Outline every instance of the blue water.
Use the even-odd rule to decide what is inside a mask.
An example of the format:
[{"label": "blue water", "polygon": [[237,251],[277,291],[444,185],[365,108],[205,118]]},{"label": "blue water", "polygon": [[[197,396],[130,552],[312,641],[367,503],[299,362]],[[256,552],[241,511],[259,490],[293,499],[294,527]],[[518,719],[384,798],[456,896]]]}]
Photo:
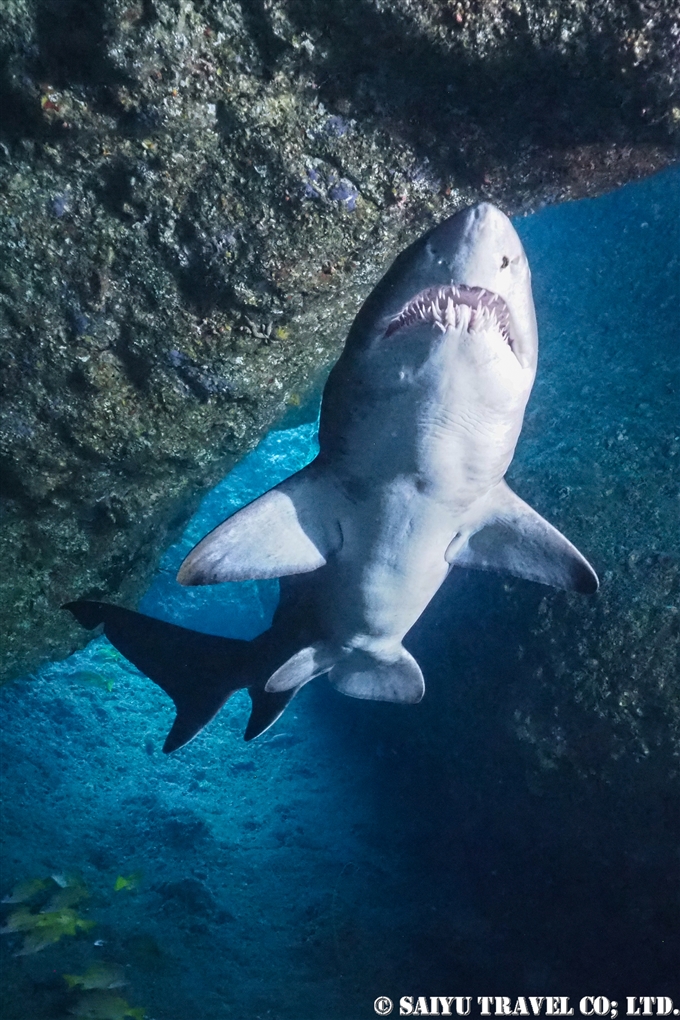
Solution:
[{"label": "blue water", "polygon": [[228,516],[310,462],[318,452],[317,425],[315,421],[287,431],[273,431],[219,484],[206,497],[179,541],[167,551],[161,562],[157,576],[138,608],[142,612],[201,631],[246,639],[251,639],[269,627],[278,601],[278,581],[261,581],[222,585],[217,587],[188,589],[178,584],[175,578],[181,562],[199,540]]},{"label": "blue water", "polygon": [[[318,681],[306,687],[274,729],[253,744],[242,743],[249,701],[240,693],[197,740],[168,759],[159,751],[173,716],[169,700],[102,640],[2,691],[4,795],[3,892],[25,879],[78,873],[90,892],[76,909],[96,926],[21,957],[22,934],[3,935],[4,1020],[68,1016],[77,999],[62,979],[103,960],[123,966],[127,984],[116,993],[157,1020],[277,1019],[352,1020],[372,1016],[375,996],[428,995],[675,995],[678,1006],[677,811],[677,671],[663,666],[678,635],[678,371],[680,174],[676,169],[604,197],[543,210],[516,222],[532,264],[542,346],[538,379],[509,481],[574,541],[599,570],[603,591],[590,600],[492,576],[456,571],[407,640],[427,678],[427,698],[414,708],[352,701]],[[141,610],[197,629],[248,638],[267,627],[277,600],[276,582],[182,590],[172,579],[184,554],[211,526],[314,457],[314,425],[272,433],[204,501],[179,543],[167,552]],[[134,876],[133,888],[115,889],[118,876]]]}]

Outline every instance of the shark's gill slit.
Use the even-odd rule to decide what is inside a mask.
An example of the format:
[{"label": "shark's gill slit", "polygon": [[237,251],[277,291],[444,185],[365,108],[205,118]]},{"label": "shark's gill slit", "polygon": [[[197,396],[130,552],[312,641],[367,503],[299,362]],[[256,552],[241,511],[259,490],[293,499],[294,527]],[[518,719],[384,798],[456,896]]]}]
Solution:
[{"label": "shark's gill slit", "polygon": [[464,320],[464,309],[470,309],[471,313],[467,328],[485,326],[497,328],[509,346],[513,346],[510,330],[510,314],[506,303],[500,295],[480,287],[450,284],[446,286],[428,288],[420,292],[407,303],[398,314],[391,319],[384,333],[385,337],[390,337],[400,329],[419,323],[430,323],[437,326],[444,332],[448,327],[461,325]]}]

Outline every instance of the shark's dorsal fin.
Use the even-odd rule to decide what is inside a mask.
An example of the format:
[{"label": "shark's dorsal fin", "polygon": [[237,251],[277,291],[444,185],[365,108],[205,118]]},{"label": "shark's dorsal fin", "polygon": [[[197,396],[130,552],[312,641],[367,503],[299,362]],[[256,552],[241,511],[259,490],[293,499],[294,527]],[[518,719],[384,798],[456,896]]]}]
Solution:
[{"label": "shark's dorsal fin", "polygon": [[485,520],[462,546],[459,538],[454,539],[447,550],[446,558],[452,565],[505,572],[521,578],[537,581],[557,588],[589,594],[597,590],[599,583],[595,571],[574,545],[510,489],[505,482],[501,482],[494,493],[494,498]]},{"label": "shark's dorsal fin", "polygon": [[332,491],[320,474],[306,468],[269,491],[227,519],[197,544],[182,563],[177,578],[183,585],[203,585],[231,581],[272,578],[313,571],[325,564],[328,555],[340,546],[341,538],[334,512]]}]

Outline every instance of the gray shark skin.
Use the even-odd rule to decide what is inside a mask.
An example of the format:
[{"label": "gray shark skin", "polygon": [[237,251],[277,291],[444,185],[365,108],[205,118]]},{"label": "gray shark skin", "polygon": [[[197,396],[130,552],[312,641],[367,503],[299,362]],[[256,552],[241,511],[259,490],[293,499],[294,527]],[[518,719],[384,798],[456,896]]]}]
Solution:
[{"label": "gray shark skin", "polygon": [[360,309],[323,393],[317,459],[223,522],[196,546],[181,565],[177,580],[190,585],[282,577],[280,604],[270,630],[251,643],[209,637],[101,603],[77,602],[67,606],[86,627],[101,624],[118,649],[173,697],[179,713],[164,749],[174,750],[198,733],[236,688],[248,687],[253,703],[246,740],[269,728],[301,686],[324,673],[339,692],[358,698],[406,703],[418,703],[426,689],[420,668],[401,642],[455,566],[502,571],[560,588],[587,593],[597,591],[598,580],[591,566],[568,540],[511,491],[503,479],[515,450],[536,370],[538,340],[528,261],[510,220],[494,206],[483,202],[449,218],[402,252]]}]

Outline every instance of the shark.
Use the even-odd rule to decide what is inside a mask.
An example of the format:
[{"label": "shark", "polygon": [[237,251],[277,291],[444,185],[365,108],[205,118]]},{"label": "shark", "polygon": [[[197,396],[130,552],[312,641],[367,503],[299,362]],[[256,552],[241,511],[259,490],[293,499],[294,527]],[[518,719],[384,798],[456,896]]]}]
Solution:
[{"label": "shark", "polygon": [[173,752],[197,735],[236,690],[247,688],[253,706],[244,736],[249,741],[269,729],[303,685],[325,674],[335,690],[354,698],[409,704],[420,702],[426,689],[421,668],[402,642],[451,571],[461,567],[497,571],[566,590],[593,594],[599,586],[595,570],[569,540],[510,489],[504,478],[515,452],[537,367],[538,335],[528,259],[510,219],[496,206],[484,201],[452,215],[402,251],[360,308],[324,389],[320,412],[318,456],[308,465],[226,519],[197,544],[182,563],[177,578],[182,585],[208,585],[280,577],[280,600],[271,628],[250,642],[204,634],[100,601],[78,600],[65,606],[85,628],[101,627],[114,646],[173,699],[177,713],[163,750]]}]

